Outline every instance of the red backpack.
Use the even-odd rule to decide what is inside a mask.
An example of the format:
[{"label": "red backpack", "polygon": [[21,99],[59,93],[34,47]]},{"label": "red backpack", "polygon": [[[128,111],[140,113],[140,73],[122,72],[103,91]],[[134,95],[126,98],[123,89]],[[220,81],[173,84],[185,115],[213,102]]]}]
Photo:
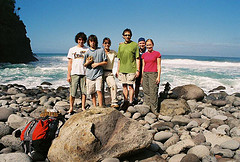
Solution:
[{"label": "red backpack", "polygon": [[[59,119],[55,118],[57,117],[51,117],[47,116],[43,118],[34,119],[33,121],[29,122],[25,128],[22,132],[20,138],[21,139],[23,148],[26,154],[27,154],[31,157],[35,160],[42,160],[46,159],[48,151],[51,145],[52,141],[56,136],[56,133],[58,129]],[[36,152],[39,154],[37,159],[33,158],[34,156],[33,154],[36,154]]]}]

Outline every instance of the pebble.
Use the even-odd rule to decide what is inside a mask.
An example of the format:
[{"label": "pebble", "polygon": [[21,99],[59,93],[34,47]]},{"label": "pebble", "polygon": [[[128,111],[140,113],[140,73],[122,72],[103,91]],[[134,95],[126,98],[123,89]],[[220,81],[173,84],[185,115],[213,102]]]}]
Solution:
[{"label": "pebble", "polygon": [[140,117],[141,117],[141,113],[137,112],[133,114],[132,119],[136,120],[137,119]]},{"label": "pebble", "polygon": [[195,146],[189,149],[187,153],[188,154],[194,154],[200,159],[201,159],[206,156],[210,155],[210,151],[209,150],[206,146],[202,145],[199,145]]},{"label": "pebble", "polygon": [[220,148],[221,147],[224,149],[237,150],[238,149],[240,145],[238,141],[234,140],[228,140],[230,141],[226,141],[220,144]]},{"label": "pebble", "polygon": [[180,162],[182,159],[186,154],[179,154],[172,156],[169,160],[169,162]]}]

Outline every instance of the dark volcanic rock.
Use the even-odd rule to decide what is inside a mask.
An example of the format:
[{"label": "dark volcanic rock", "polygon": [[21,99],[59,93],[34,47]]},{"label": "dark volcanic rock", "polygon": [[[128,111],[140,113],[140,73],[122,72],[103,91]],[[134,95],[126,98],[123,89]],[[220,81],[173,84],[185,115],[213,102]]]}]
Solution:
[{"label": "dark volcanic rock", "polygon": [[15,7],[15,1],[13,0],[1,0],[0,3],[0,62],[3,63],[7,62],[12,63],[27,63],[33,61],[37,61],[37,60],[33,55],[30,44],[30,40],[26,35],[26,31],[25,26],[18,16],[14,11]]}]

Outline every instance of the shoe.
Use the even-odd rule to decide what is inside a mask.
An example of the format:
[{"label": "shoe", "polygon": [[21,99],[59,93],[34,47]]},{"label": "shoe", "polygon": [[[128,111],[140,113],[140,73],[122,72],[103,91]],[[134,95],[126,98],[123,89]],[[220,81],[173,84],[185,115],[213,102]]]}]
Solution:
[{"label": "shoe", "polygon": [[126,111],[129,105],[129,101],[124,101],[120,107],[120,110]]},{"label": "shoe", "polygon": [[139,101],[137,98],[134,98],[134,101],[132,103],[133,105],[137,105]]},{"label": "shoe", "polygon": [[110,107],[115,108],[119,108],[119,105],[116,103],[110,105],[112,106]]}]

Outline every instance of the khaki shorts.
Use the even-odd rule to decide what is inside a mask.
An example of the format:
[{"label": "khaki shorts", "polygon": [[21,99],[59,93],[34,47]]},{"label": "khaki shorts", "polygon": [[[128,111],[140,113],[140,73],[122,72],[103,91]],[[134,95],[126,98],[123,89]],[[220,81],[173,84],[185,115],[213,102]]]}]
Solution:
[{"label": "khaki shorts", "polygon": [[85,95],[86,95],[86,76],[84,75],[71,75],[70,90],[70,94],[72,97],[76,97],[78,87],[80,88],[80,92]]},{"label": "khaki shorts", "polygon": [[135,73],[119,73],[119,77],[118,78],[122,84],[134,84],[136,79],[136,77]]},{"label": "khaki shorts", "polygon": [[96,91],[101,91],[102,89],[102,76],[99,77],[95,80],[86,79],[87,90],[87,94],[90,95],[96,93]]}]

